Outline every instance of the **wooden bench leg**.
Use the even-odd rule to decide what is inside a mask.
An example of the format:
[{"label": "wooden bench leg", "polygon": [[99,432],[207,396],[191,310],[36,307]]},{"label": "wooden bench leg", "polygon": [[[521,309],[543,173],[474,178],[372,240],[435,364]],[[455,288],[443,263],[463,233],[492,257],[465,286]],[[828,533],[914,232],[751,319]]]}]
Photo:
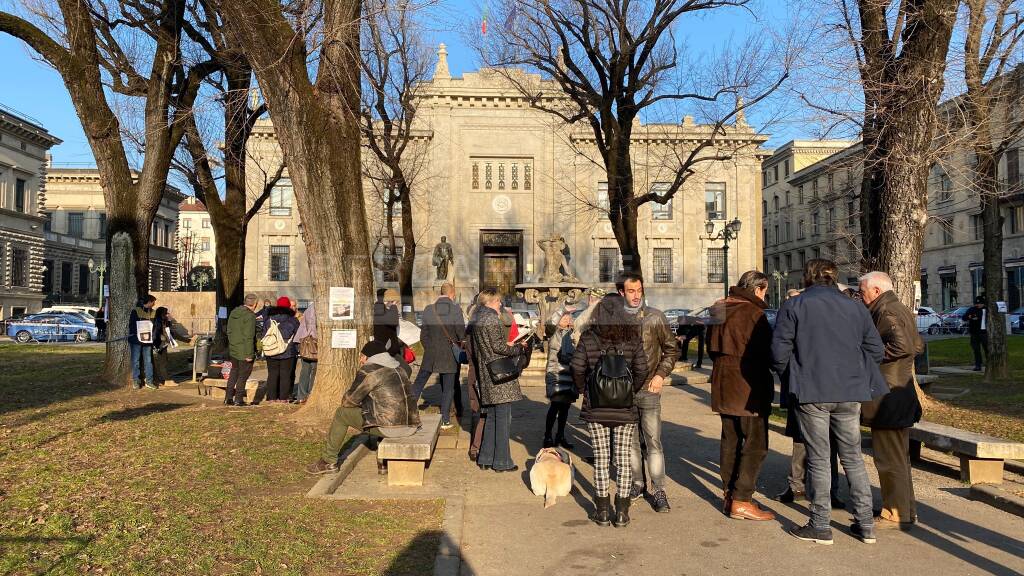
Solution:
[{"label": "wooden bench leg", "polygon": [[423,483],[425,462],[421,461],[399,460],[387,460],[388,486],[421,486]]},{"label": "wooden bench leg", "polygon": [[1004,460],[1000,459],[979,459],[961,455],[961,480],[970,484],[989,483],[1003,483],[1003,474]]}]

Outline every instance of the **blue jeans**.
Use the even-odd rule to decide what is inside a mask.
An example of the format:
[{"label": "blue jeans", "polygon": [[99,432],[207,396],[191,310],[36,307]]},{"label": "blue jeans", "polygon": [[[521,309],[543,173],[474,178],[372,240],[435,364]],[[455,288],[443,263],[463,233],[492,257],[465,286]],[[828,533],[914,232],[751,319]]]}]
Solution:
[{"label": "blue jeans", "polygon": [[296,400],[302,401],[307,399],[311,392],[317,368],[317,362],[300,358],[301,368],[298,384],[294,393]]},{"label": "blue jeans", "polygon": [[830,494],[832,478],[830,470],[830,430],[838,449],[838,454],[850,486],[850,500],[853,514],[863,528],[873,527],[872,497],[870,484],[861,451],[860,412],[861,405],[857,402],[841,402],[835,403],[801,404],[796,409],[807,452],[807,472],[809,489],[811,524],[817,531],[830,528],[831,507]]},{"label": "blue jeans", "polygon": [[639,391],[635,396],[635,404],[640,410],[639,434],[633,434],[631,457],[632,483],[639,487],[644,488],[644,459],[640,444],[641,434],[646,446],[646,462],[652,486],[655,492],[664,489],[665,481],[665,461],[661,436],[661,395],[645,391]]},{"label": "blue jeans", "polygon": [[487,406],[487,423],[484,429],[482,442],[477,460],[478,465],[489,466],[495,470],[506,470],[512,468],[514,464],[511,457],[510,450],[511,415],[511,403]]},{"label": "blue jeans", "polygon": [[129,341],[132,380],[136,383],[140,381],[140,372],[139,361],[141,356],[144,368],[145,381],[153,381],[153,366],[151,353],[152,345],[145,345]]},{"label": "blue jeans", "polygon": [[[441,404],[440,408],[442,417],[442,424],[449,424],[451,407],[457,391],[458,374],[454,373],[450,374],[440,373],[439,376],[441,388]],[[418,402],[429,379],[434,373],[421,368],[418,373],[413,385],[413,394]],[[457,410],[461,411],[461,408],[457,406]]]}]

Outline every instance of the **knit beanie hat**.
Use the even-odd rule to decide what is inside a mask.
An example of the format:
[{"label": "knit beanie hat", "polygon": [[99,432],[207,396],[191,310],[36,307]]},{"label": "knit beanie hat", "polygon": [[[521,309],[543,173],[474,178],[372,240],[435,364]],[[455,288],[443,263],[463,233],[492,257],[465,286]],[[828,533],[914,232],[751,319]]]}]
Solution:
[{"label": "knit beanie hat", "polygon": [[277,307],[290,308],[291,304],[290,299],[286,296],[282,296],[277,299],[276,304]]}]

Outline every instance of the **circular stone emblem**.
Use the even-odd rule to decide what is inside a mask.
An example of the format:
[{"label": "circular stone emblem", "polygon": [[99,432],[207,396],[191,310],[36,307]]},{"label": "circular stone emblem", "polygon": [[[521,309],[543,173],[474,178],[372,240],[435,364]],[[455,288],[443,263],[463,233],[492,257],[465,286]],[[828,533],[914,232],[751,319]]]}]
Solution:
[{"label": "circular stone emblem", "polygon": [[511,199],[507,195],[501,194],[502,195],[495,196],[492,201],[492,209],[498,214],[505,214],[511,210]]},{"label": "circular stone emblem", "polygon": [[274,228],[279,231],[283,230],[285,227],[285,222],[280,220],[274,222]]}]

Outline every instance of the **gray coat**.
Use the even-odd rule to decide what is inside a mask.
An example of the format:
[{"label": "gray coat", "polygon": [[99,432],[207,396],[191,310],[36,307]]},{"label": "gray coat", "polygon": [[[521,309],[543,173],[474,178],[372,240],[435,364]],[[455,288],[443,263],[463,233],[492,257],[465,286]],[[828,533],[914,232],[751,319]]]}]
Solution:
[{"label": "gray coat", "polygon": [[448,374],[456,374],[459,370],[459,366],[455,359],[451,344],[464,342],[466,335],[465,320],[460,306],[447,297],[441,297],[433,304],[428,305],[423,311],[422,316],[421,338],[424,350],[421,370],[425,370],[431,373]]},{"label": "gray coat", "polygon": [[524,399],[517,379],[503,384],[494,384],[487,366],[489,362],[504,356],[518,356],[523,350],[521,346],[508,344],[508,331],[495,311],[489,308],[482,307],[477,312],[477,319],[471,335],[481,405],[491,405],[509,403]]}]

